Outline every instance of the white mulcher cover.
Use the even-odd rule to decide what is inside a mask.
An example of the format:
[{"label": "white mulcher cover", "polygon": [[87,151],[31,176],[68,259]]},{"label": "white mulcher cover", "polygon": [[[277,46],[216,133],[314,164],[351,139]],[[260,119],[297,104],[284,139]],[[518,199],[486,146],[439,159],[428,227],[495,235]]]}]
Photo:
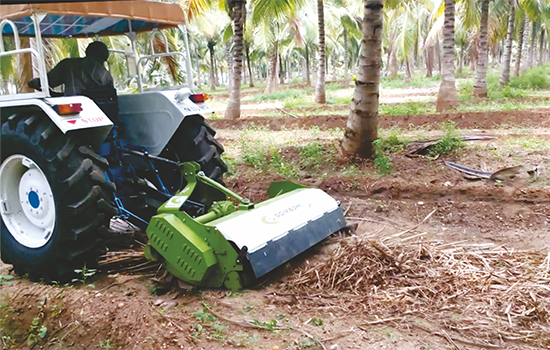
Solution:
[{"label": "white mulcher cover", "polygon": [[55,228],[56,216],[55,202],[51,188],[46,177],[37,164],[25,156],[16,154],[6,158],[0,167],[0,214],[5,225],[15,240],[22,245],[29,248],[39,248],[47,244]]},{"label": "white mulcher cover", "polygon": [[273,202],[247,212],[215,225],[225,238],[233,242],[240,248],[246,246],[250,254],[263,247],[270,241],[275,241],[287,235],[289,231],[295,230],[305,225],[310,221],[316,220],[325,214],[333,211],[338,208],[338,202],[320,189],[311,188],[292,191],[286,195],[274,198]]}]

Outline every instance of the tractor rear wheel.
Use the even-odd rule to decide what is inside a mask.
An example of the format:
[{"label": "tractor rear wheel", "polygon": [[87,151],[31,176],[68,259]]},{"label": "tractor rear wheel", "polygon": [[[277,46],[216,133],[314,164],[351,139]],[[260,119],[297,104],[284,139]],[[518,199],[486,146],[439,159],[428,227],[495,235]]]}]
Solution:
[{"label": "tractor rear wheel", "polygon": [[62,134],[43,111],[16,112],[7,118],[2,118],[1,133],[0,194],[1,238],[1,257],[4,262],[11,263],[19,274],[27,273],[34,278],[42,278],[48,280],[63,280],[73,274],[74,269],[93,266],[103,248],[98,229],[108,224],[116,210],[110,202],[116,187],[106,179],[104,171],[108,166],[107,161],[95,153],[90,147],[79,145],[73,137]]},{"label": "tractor rear wheel", "polygon": [[214,129],[208,125],[202,116],[198,115],[192,115],[185,118],[167,145],[166,150],[160,155],[169,158],[174,158],[170,155],[175,153],[179,162],[192,161],[199,163],[201,169],[207,176],[216,181],[223,183],[223,174],[228,170],[227,166],[220,157],[224,151],[223,147],[214,137],[216,133]]}]

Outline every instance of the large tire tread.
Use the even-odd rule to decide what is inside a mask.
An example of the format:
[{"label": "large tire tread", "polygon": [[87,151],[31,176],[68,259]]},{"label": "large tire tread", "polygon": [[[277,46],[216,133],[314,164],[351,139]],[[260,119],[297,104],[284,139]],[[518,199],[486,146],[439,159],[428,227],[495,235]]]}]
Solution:
[{"label": "large tire tread", "polygon": [[223,183],[223,174],[228,170],[227,166],[220,157],[224,150],[222,146],[214,137],[215,131],[207,123],[203,117],[199,115],[185,116],[185,118],[173,138],[168,145],[177,151],[181,161],[196,161],[200,165],[203,172],[209,177],[216,181]]},{"label": "large tire tread", "polygon": [[[11,248],[3,241],[2,248],[2,260],[11,262],[18,273],[46,280],[63,280],[70,276],[76,269],[86,266],[91,267],[95,265],[99,256],[105,250],[99,232],[104,226],[108,227],[110,218],[118,210],[110,204],[116,187],[106,179],[104,170],[109,164],[104,158],[99,156],[88,146],[78,145],[76,140],[69,135],[63,135],[47,116],[41,111],[26,111],[10,115],[2,125],[2,162],[11,152],[22,153],[21,149],[29,149],[31,154],[23,154],[42,164],[39,165],[48,178],[56,199],[56,226],[52,238],[44,248],[45,253],[40,253],[35,260],[17,256],[16,249]],[[15,242],[9,233],[3,231],[2,238],[8,236]],[[8,229],[2,223],[2,230]]]}]

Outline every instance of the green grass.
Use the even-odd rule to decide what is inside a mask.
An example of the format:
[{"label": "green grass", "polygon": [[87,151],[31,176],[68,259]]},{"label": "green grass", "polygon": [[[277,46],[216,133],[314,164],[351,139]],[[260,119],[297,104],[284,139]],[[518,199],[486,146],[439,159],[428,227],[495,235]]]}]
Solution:
[{"label": "green grass", "polygon": [[246,101],[252,101],[256,102],[260,101],[279,100],[285,100],[289,99],[302,97],[306,95],[311,94],[314,92],[313,88],[303,88],[299,89],[291,88],[289,89],[284,89],[276,90],[270,93],[266,93],[258,94],[251,96],[245,97],[241,100]]},{"label": "green grass", "polygon": [[443,123],[441,127],[444,132],[444,136],[440,138],[438,142],[429,148],[428,155],[432,157],[440,156],[454,153],[461,149],[465,146],[465,142],[461,140],[460,134],[456,127],[455,123],[451,121]]},{"label": "green grass", "polygon": [[426,77],[424,73],[413,74],[413,76],[409,82],[405,82],[403,79],[403,74],[399,72],[397,80],[390,77],[382,77],[380,81],[380,85],[382,89],[396,89],[416,87],[420,87],[439,86],[441,80],[440,75],[434,75],[431,77]]},{"label": "green grass", "polygon": [[436,112],[435,108],[435,104],[431,103],[407,102],[406,103],[394,104],[383,104],[379,106],[380,115],[410,115],[427,114],[431,114]]},{"label": "green grass", "polygon": [[238,133],[232,132],[226,135],[224,159],[228,165],[229,169],[228,177],[238,177],[248,174],[254,176],[259,173],[272,175],[276,174],[286,178],[299,178],[305,176],[317,176],[321,178],[340,174],[347,177],[369,176],[363,170],[347,164],[339,164],[340,157],[338,152],[340,140],[343,134],[343,130],[338,128],[327,130],[321,130],[316,125],[308,129],[300,129],[273,131],[252,125]]},{"label": "green grass", "polygon": [[506,143],[508,147],[514,148],[523,149],[534,152],[540,152],[547,153],[550,149],[550,142],[547,140],[540,137],[534,136],[536,137],[523,137],[511,138],[507,139]]},{"label": "green grass", "polygon": [[511,88],[526,89],[545,89],[550,88],[550,79],[548,76],[550,73],[550,64],[545,64],[545,65],[538,67],[531,68],[516,77],[511,78],[508,84]]}]

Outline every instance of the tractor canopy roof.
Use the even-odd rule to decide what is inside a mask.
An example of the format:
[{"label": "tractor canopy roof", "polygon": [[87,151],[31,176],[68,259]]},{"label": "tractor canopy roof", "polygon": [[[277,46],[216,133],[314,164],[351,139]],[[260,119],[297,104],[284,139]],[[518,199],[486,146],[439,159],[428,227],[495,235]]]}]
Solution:
[{"label": "tractor canopy roof", "polygon": [[[40,25],[42,37],[86,37],[98,35],[120,35],[131,31],[141,32],[174,27],[185,23],[185,14],[179,5],[175,4],[141,0],[129,0],[127,1],[108,1],[61,3],[41,3],[17,5],[0,5],[0,21],[6,19],[10,20],[16,25],[20,36],[35,36],[32,14],[46,14]],[[2,34],[7,35],[14,34],[10,25],[3,25]]]}]

